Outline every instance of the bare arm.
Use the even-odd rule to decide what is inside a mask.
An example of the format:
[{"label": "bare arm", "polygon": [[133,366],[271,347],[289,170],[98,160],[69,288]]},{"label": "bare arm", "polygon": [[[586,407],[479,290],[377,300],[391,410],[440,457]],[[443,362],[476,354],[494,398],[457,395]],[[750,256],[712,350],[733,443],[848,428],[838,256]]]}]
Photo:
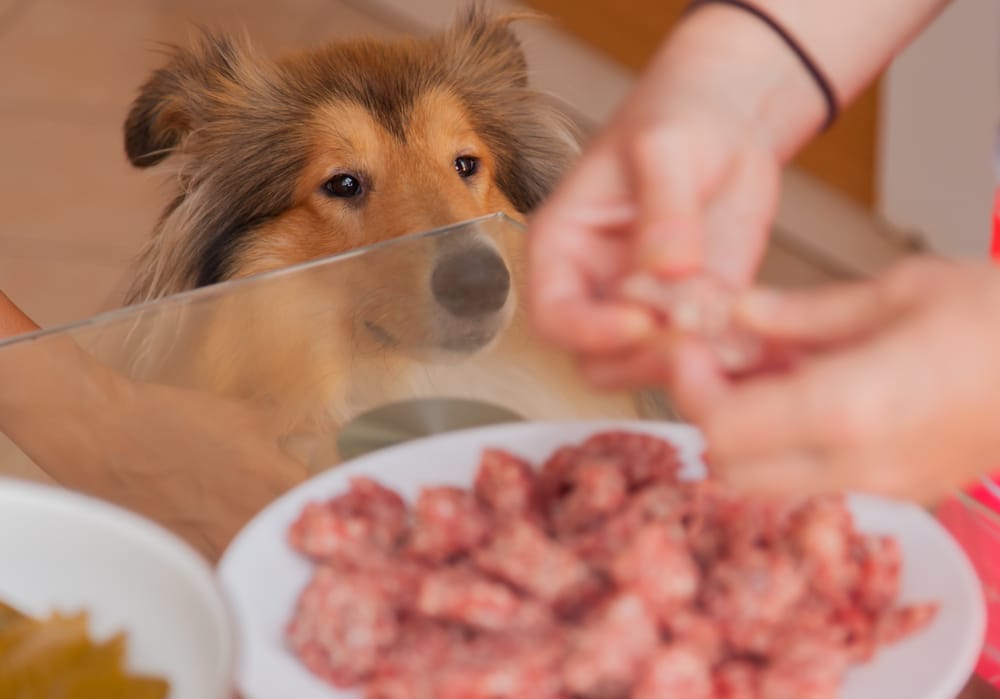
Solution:
[{"label": "bare arm", "polygon": [[[772,144],[782,161],[788,161],[814,134],[826,115],[821,94],[793,53],[769,27],[746,11],[721,4],[711,4],[698,9],[680,25],[655,59],[673,79],[682,82],[718,75],[740,86],[733,90],[732,107],[741,111]],[[773,18],[791,34],[826,74],[842,107],[848,104],[882,72],[895,55],[923,30],[948,3],[944,0],[756,0],[755,5]]]},{"label": "bare arm", "polygon": [[[592,381],[608,387],[643,386],[663,381],[661,354],[649,341],[657,329],[652,316],[610,294],[632,273],[642,271],[668,277],[707,271],[738,287],[751,283],[765,251],[779,199],[782,166],[819,130],[827,115],[822,93],[793,51],[769,25],[744,9],[716,2],[699,6],[666,38],[634,89],[547,203],[533,216],[529,241],[529,305],[536,329],[547,339],[578,355]],[[947,0],[750,0],[788,32],[826,75],[841,105],[847,105],[945,5]]]},{"label": "bare arm", "polygon": [[[260,508],[308,475],[303,465],[280,449],[280,433],[269,424],[266,413],[252,406],[205,393],[131,381],[90,356],[65,335],[55,335],[32,342],[21,342],[0,350],[0,431],[60,484],[125,505],[174,529],[212,558],[218,555],[235,532]],[[36,325],[0,291],[0,340],[37,329]]]}]

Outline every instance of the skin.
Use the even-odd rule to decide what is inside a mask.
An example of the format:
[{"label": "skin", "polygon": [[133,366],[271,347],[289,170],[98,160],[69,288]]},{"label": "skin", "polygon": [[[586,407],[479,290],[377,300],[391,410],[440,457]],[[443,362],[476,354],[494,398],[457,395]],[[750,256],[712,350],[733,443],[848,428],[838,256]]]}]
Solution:
[{"label": "skin", "polygon": [[[818,131],[826,112],[820,93],[793,53],[764,23],[739,9],[713,5],[697,10],[663,43],[634,90],[531,224],[530,310],[538,331],[551,342],[579,355],[584,365],[618,364],[632,386],[649,379],[651,346],[646,342],[657,329],[649,312],[614,300],[613,291],[624,276],[641,269],[669,275],[707,269],[738,285],[748,284],[759,264],[778,202],[780,169]],[[946,4],[940,0],[897,0],[875,3],[858,0],[761,0],[757,4],[781,22],[825,70],[841,103],[846,104],[873,79],[892,56]]]},{"label": "skin", "polygon": [[[117,502],[160,522],[188,540],[214,561],[240,527],[263,506],[307,476],[304,467],[284,453],[264,416],[245,405],[206,394],[132,381],[97,362],[61,335],[0,350],[0,430],[60,484]],[[0,293],[0,340],[38,327],[5,296]]]},{"label": "skin", "polygon": [[[795,369],[735,381],[713,365],[705,348],[666,334],[647,310],[615,300],[615,288],[626,275],[645,270],[666,276],[708,271],[745,290],[756,270],[776,208],[779,170],[815,132],[825,115],[820,93],[790,51],[763,23],[742,11],[712,5],[690,16],[663,45],[635,90],[532,224],[530,303],[535,326],[550,341],[576,353],[586,377],[604,388],[621,388],[660,384],[671,390],[681,411],[707,432],[712,458],[726,476],[749,490],[785,494],[856,488],[931,502],[990,467],[1000,448],[992,419],[1000,405],[1000,367],[994,357],[997,272],[984,265],[915,258],[878,279],[857,286],[833,287],[801,295],[751,291],[738,305],[737,319],[766,338],[800,352]],[[852,0],[775,0],[758,3],[797,37],[827,74],[842,104],[848,103],[945,4],[939,0],[901,0],[874,4]]]},{"label": "skin", "polygon": [[733,382],[721,375],[701,346],[685,346],[676,354],[676,396],[685,411],[705,430],[713,465],[724,477],[748,491],[777,495],[819,493],[858,489],[931,504],[998,464],[1000,439],[995,420],[1000,408],[1000,364],[995,359],[1000,340],[1000,272],[987,263],[915,258],[902,263],[879,279],[791,293],[755,289],[739,300],[737,314],[742,323],[765,338],[799,348],[802,357],[791,371]]}]

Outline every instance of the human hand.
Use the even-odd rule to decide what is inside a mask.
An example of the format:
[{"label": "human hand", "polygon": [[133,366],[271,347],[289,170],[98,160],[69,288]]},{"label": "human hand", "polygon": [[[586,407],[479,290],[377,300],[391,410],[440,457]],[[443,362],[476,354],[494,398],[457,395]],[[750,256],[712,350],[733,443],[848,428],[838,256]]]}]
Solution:
[{"label": "human hand", "polygon": [[692,344],[677,348],[673,370],[674,396],[682,412],[705,432],[712,466],[725,478],[746,490],[768,494],[797,495],[853,489],[930,502],[967,483],[1000,462],[1000,433],[995,424],[1000,405],[1000,272],[986,264],[917,258],[906,262],[876,280],[799,293],[750,292],[738,303],[736,314],[745,327],[772,341],[792,344],[802,350],[796,367],[787,373],[769,374],[737,382],[726,380],[705,348]]},{"label": "human hand", "polygon": [[[772,130],[783,120],[771,117],[785,106],[771,97],[774,86],[797,85],[805,103],[784,111],[812,116],[797,120],[808,134],[823,115],[814,88],[794,57],[759,24],[739,14],[704,9],[687,20],[663,46],[634,91],[558,189],[531,221],[529,244],[529,308],[537,328],[544,338],[581,357],[585,367],[610,365],[627,385],[649,383],[656,352],[646,342],[656,325],[644,308],[618,299],[618,287],[625,278],[639,271],[667,277],[705,270],[738,287],[750,281],[762,255],[778,199],[780,167],[799,139]],[[719,31],[733,39],[720,51]]]}]

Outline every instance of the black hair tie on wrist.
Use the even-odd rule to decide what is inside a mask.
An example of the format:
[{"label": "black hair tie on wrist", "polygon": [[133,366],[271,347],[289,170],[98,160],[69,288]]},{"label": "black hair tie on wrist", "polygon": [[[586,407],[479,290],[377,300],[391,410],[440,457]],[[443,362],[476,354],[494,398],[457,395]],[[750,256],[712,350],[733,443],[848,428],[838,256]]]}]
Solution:
[{"label": "black hair tie on wrist", "polygon": [[744,0],[692,0],[685,11],[685,15],[702,6],[714,3],[727,5],[741,9],[755,16],[769,26],[788,46],[795,54],[808,72],[819,89],[826,104],[826,117],[821,130],[826,131],[835,121],[839,113],[839,107],[832,86],[821,69],[796,40],[777,21],[762,10],[751,3]]}]

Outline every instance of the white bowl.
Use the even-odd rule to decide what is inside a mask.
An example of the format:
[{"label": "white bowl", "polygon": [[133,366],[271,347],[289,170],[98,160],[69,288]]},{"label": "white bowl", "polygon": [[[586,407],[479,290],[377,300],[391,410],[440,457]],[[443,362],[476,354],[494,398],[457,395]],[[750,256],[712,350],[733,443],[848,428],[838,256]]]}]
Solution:
[{"label": "white bowl", "polygon": [[209,564],[178,538],[145,519],[114,506],[58,488],[0,478],[0,600],[32,616],[46,616],[54,611],[90,613],[92,637],[103,639],[120,631],[126,633],[129,670],[165,677],[171,684],[170,699],[223,699],[231,695],[235,648],[233,626],[228,609]]},{"label": "white bowl", "polygon": [[[679,449],[684,477],[697,478],[704,475],[701,435],[690,427],[660,422],[573,422],[569,423],[525,423],[460,431],[381,450],[314,477],[267,507],[234,539],[219,565],[219,576],[233,606],[241,641],[241,659],[237,682],[245,699],[292,697],[299,699],[359,699],[361,692],[336,690],[309,673],[285,646],[284,630],[300,592],[311,577],[313,567],[287,545],[287,529],[309,501],[328,499],[347,490],[352,476],[365,475],[392,487],[411,503],[424,485],[472,486],[483,448],[501,447],[538,462],[558,447],[606,429],[624,429],[656,435],[672,441]],[[940,524],[919,507],[870,496],[852,495],[849,502],[859,530],[896,536],[901,546],[904,563],[900,595],[902,602],[939,601],[941,611],[927,629],[881,652],[872,663],[850,670],[840,695],[844,699],[951,699],[957,695],[974,669],[985,634],[985,611],[982,590],[969,560]]]}]

